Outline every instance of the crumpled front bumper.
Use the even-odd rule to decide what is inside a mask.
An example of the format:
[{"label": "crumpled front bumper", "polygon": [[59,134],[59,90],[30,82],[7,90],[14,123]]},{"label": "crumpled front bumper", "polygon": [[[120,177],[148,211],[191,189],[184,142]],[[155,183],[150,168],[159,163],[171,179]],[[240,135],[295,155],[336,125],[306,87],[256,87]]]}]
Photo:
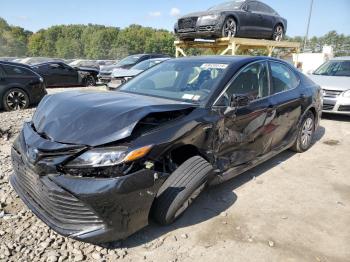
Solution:
[{"label": "crumpled front bumper", "polygon": [[[30,160],[27,151],[22,148],[12,149],[12,160],[14,172],[10,179],[11,184],[22,200],[41,220],[58,233],[81,241],[93,243],[103,243],[123,239],[148,225],[149,213],[154,199],[159,188],[165,179],[165,175],[156,173],[152,170],[144,169],[122,177],[112,178],[87,178],[65,175],[48,168],[47,174],[43,174],[42,167],[38,168],[39,163],[34,165]],[[18,143],[26,147],[26,142],[22,131]]]}]

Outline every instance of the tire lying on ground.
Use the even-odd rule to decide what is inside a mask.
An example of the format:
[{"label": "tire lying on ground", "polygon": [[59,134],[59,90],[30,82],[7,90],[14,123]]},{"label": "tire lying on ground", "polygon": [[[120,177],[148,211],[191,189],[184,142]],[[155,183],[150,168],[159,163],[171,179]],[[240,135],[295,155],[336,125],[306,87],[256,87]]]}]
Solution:
[{"label": "tire lying on ground", "polygon": [[194,156],[186,161],[177,168],[163,184],[159,191],[153,207],[153,217],[160,225],[167,225],[175,221],[182,214],[204,189],[213,170],[212,165],[200,156]]}]

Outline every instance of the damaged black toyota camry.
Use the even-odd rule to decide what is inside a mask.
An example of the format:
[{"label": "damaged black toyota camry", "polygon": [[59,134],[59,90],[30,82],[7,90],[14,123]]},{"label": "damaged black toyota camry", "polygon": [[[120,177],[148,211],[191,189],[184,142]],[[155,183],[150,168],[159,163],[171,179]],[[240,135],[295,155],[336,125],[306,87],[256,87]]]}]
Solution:
[{"label": "damaged black toyota camry", "polygon": [[37,109],[32,120],[25,123],[21,133],[14,143],[12,150],[14,174],[11,178],[11,183],[20,197],[35,214],[53,229],[63,235],[87,242],[102,243],[123,239],[146,226],[151,218],[163,225],[170,224],[181,215],[206,186],[222,183],[289,148],[301,153],[309,149],[320,118],[322,100],[320,88],[289,64],[280,60],[264,57],[221,57],[213,56],[169,60],[143,73],[121,86],[119,90],[110,92],[86,91],[67,92],[46,96]]}]

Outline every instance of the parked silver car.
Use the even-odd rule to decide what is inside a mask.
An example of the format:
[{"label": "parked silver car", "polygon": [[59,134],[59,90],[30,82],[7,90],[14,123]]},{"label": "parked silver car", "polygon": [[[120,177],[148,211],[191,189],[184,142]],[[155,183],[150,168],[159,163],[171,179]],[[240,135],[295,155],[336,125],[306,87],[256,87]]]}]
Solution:
[{"label": "parked silver car", "polygon": [[323,93],[324,99],[323,112],[350,115],[350,57],[341,57],[330,60],[322,65],[309,76],[314,82],[321,86]]},{"label": "parked silver car", "polygon": [[115,89],[119,87],[122,84],[144,71],[156,65],[165,61],[169,60],[171,58],[155,58],[153,59],[149,59],[137,64],[129,69],[118,68],[113,70],[111,77],[112,77],[111,81],[107,86],[109,90]]}]

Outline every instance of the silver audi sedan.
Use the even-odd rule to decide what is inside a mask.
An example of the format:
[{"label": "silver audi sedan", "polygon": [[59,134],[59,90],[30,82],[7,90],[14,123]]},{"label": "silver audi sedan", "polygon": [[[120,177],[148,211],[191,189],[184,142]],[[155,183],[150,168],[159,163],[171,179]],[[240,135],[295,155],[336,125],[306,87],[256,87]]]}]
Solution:
[{"label": "silver audi sedan", "polygon": [[321,86],[323,93],[324,99],[323,112],[328,113],[333,113],[346,115],[350,115],[350,57],[340,57],[332,59],[326,62],[322,65],[309,76],[314,82]]}]

